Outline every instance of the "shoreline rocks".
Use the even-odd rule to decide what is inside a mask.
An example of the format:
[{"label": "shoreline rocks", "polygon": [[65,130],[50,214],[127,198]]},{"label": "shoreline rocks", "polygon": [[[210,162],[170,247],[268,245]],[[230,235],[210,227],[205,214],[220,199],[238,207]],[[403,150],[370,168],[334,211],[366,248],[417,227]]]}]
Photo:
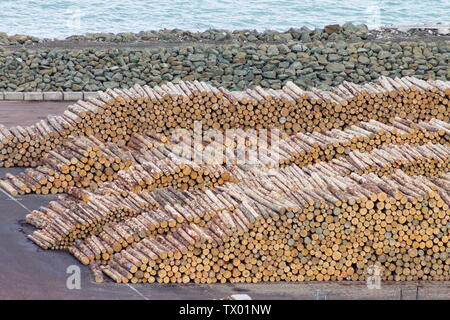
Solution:
[{"label": "shoreline rocks", "polygon": [[[306,43],[299,41],[292,41],[276,44],[271,43],[237,42],[220,44],[189,43],[182,46],[157,47],[153,48],[112,48],[40,49],[22,48],[15,51],[0,47],[0,91],[95,91],[110,88],[126,88],[136,83],[154,86],[170,81],[191,80],[207,81],[216,86],[223,86],[232,90],[241,90],[256,85],[278,89],[289,80],[304,88],[314,86],[325,88],[338,85],[344,81],[359,83],[373,80],[382,75],[390,77],[412,75],[424,79],[428,78],[450,80],[450,40],[425,42],[421,41],[337,41],[314,41]],[[337,27],[333,27],[329,32],[337,32]]]},{"label": "shoreline rocks", "polygon": [[[151,41],[159,41],[163,42],[178,41],[191,41],[200,42],[204,41],[231,42],[235,41],[240,42],[282,42],[297,41],[301,42],[346,40],[351,41],[355,41],[381,39],[389,39],[393,37],[430,36],[437,37],[446,35],[441,33],[439,29],[435,29],[425,26],[421,29],[413,29],[405,31],[401,29],[390,29],[386,28],[376,29],[369,29],[365,24],[355,25],[349,22],[342,25],[332,24],[319,28],[311,29],[305,26],[298,28],[291,28],[285,31],[267,30],[263,31],[251,30],[240,30],[208,29],[204,31],[191,31],[176,29],[164,29],[158,30],[142,31],[135,33],[128,32],[116,33],[89,33],[81,35],[74,35],[58,40],[79,41],[87,41],[121,43]],[[8,35],[0,31],[0,45],[19,45],[52,42],[57,39],[41,38],[22,34]]]}]

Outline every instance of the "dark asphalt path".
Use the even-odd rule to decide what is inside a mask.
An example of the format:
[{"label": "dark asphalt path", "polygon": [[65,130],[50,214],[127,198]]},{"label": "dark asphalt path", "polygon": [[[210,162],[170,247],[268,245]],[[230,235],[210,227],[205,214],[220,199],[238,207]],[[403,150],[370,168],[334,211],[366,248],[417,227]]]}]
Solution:
[{"label": "dark asphalt path", "polygon": [[29,126],[34,124],[42,119],[46,119],[48,115],[62,115],[69,105],[73,103],[73,101],[12,101],[0,100],[0,124],[2,124],[9,128],[16,125]]}]

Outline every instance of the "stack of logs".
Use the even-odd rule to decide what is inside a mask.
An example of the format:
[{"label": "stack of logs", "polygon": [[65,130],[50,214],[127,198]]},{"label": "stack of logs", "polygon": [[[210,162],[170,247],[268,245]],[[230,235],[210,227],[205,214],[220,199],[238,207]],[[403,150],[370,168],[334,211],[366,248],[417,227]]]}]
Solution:
[{"label": "stack of logs", "polygon": [[321,162],[302,167],[300,167],[295,164],[283,167],[277,170],[261,167],[258,169],[246,170],[239,167],[230,167],[229,171],[237,181],[242,181],[251,176],[255,178],[264,179],[264,174],[269,175],[274,174],[288,180],[292,177],[301,181],[308,180],[309,175],[315,172],[319,172],[324,175],[349,176],[353,173],[362,174],[374,173],[379,176],[386,176],[398,169],[409,175],[422,175],[428,177],[435,176],[449,171],[450,167],[450,146],[429,143],[421,146],[407,145],[390,145],[379,148],[366,153],[362,153],[358,151],[353,151],[347,156],[338,159],[334,159],[329,162]]},{"label": "stack of logs", "polygon": [[[68,192],[67,186],[94,190],[105,181],[114,181],[113,186],[107,185],[108,189],[128,189],[135,192],[157,188],[172,187],[183,190],[216,186],[233,180],[232,176],[223,165],[236,165],[253,160],[253,165],[263,165],[268,167],[287,166],[294,163],[303,166],[323,161],[329,161],[348,155],[354,151],[367,152],[383,145],[422,144],[428,143],[441,144],[448,144],[450,139],[450,125],[433,117],[430,121],[415,123],[407,119],[394,118],[389,125],[373,120],[350,126],[343,130],[332,130],[321,133],[299,133],[289,136],[283,136],[280,132],[268,131],[258,134],[251,130],[234,131],[210,141],[205,137],[198,146],[189,137],[184,140],[170,140],[160,135],[132,135],[132,146],[120,147],[112,143],[102,143],[93,136],[72,138],[56,151],[51,151],[44,158],[44,165],[34,169],[29,169],[16,176],[7,173],[5,180],[0,180],[0,186],[13,195],[31,193],[43,194]],[[195,159],[205,163],[197,166]],[[249,154],[249,150],[253,151],[253,157]]]},{"label": "stack of logs", "polygon": [[[232,182],[245,181],[249,178],[258,179],[262,181],[266,179],[266,175],[274,173],[282,181],[290,181],[294,184],[295,180],[308,181],[309,176],[318,173],[324,175],[349,176],[354,173],[360,174],[375,173],[380,176],[391,174],[395,170],[400,168],[409,175],[416,175],[433,176],[448,172],[449,166],[449,156],[450,146],[428,143],[421,146],[407,145],[390,145],[375,149],[368,153],[362,153],[358,151],[353,151],[347,156],[324,163],[320,162],[316,164],[306,166],[302,168],[295,165],[286,166],[276,171],[267,171],[264,166],[252,167],[250,171],[244,166],[229,166],[227,170],[220,173],[220,166],[218,171],[222,177],[225,173],[235,178]],[[94,193],[76,188],[68,188],[68,192],[72,197],[63,199],[57,208],[69,208],[77,199],[81,206],[88,204],[92,207],[113,209],[111,203],[122,204],[125,198],[134,202],[135,213],[140,212],[140,206],[144,208],[153,207],[159,208],[165,205],[158,206],[159,199],[166,199],[170,203],[180,201],[173,198],[172,193],[178,195],[175,191],[167,194],[162,190],[143,188],[136,187],[145,184],[145,178],[131,182],[132,176],[128,173],[135,171],[134,166],[129,169],[119,173],[118,180],[105,185]],[[35,210],[27,219],[31,221],[35,216],[42,217],[45,212]],[[55,203],[52,202],[49,208],[53,214]],[[106,203],[102,205],[103,197],[109,201],[108,206]],[[148,199],[151,199],[151,205],[147,205]],[[223,184],[226,180],[220,184],[208,186],[212,187]],[[155,195],[151,196],[150,191],[155,191]],[[104,216],[111,215],[105,211]],[[272,183],[268,179],[267,186]],[[121,210],[119,206],[115,213]],[[60,240],[54,238],[52,242]],[[69,200],[70,206],[65,202]],[[62,228],[58,233],[64,232]],[[65,229],[69,231],[70,227]]]},{"label": "stack of logs", "polygon": [[88,236],[100,233],[105,225],[126,219],[141,213],[146,210],[155,209],[159,207],[157,202],[152,198],[150,194],[143,192],[138,195],[130,193],[128,197],[118,197],[114,195],[96,195],[84,190],[73,191],[73,193],[78,193],[79,198],[86,194],[85,202],[72,197],[65,197],[59,200],[50,202],[47,207],[42,207],[37,210],[34,210],[26,216],[26,221],[36,227],[41,228],[28,237],[43,248],[63,249],[77,240],[86,238]]},{"label": "stack of logs", "polygon": [[392,118],[396,116],[414,121],[434,119],[449,122],[449,109],[450,83],[438,80],[422,80],[411,77],[395,78],[380,77],[377,82],[358,85],[346,82],[328,91],[312,88],[306,92],[290,81],[281,90],[265,89],[258,87],[239,92],[231,92],[222,87],[216,88],[206,83],[197,81],[172,83],[154,87],[136,85],[129,89],[109,89],[104,92],[99,92],[98,98],[89,98],[69,106],[62,116],[50,116],[29,127],[18,126],[8,129],[0,125],[0,167],[22,166],[33,167],[40,165],[44,154],[64,143],[69,135],[92,135],[101,141],[115,142],[121,147],[136,133],[152,132],[169,136],[174,129],[193,129],[195,121],[201,121],[203,130],[213,129],[224,130],[231,128],[257,129],[277,127],[288,134],[324,131],[333,129],[339,129],[371,119],[386,123]]},{"label": "stack of logs", "polygon": [[[186,222],[192,222],[200,224],[211,219],[215,214],[224,210],[232,210],[236,203],[230,200],[227,207],[221,207],[211,201],[216,200],[210,190],[206,190],[205,193],[195,190],[188,192],[179,191],[169,188],[146,192],[135,193],[130,191],[124,196],[112,193],[107,195],[90,193],[88,198],[84,201],[71,197],[65,197],[56,201],[51,201],[47,207],[42,207],[38,210],[34,210],[26,216],[26,221],[39,229],[28,237],[45,249],[64,249],[89,236],[99,235],[100,240],[105,241],[102,247],[109,243],[110,249],[119,250],[128,243],[133,243],[138,239],[152,235],[163,234]],[[204,200],[204,194],[209,195],[210,199]],[[111,237],[116,241],[110,242]]]},{"label": "stack of logs", "polygon": [[[363,279],[360,268],[376,258],[375,247],[371,248],[372,240],[366,237],[375,230],[385,233],[387,225],[398,219],[402,222],[394,227],[396,232],[408,222],[414,230],[419,220],[440,230],[436,248],[443,252],[442,257],[447,257],[448,218],[450,199],[448,179],[448,146],[428,143],[422,146],[393,145],[371,151],[371,157],[358,151],[329,163],[319,163],[302,168],[294,164],[272,172],[262,169],[259,173],[244,170],[237,166],[229,169],[241,182],[207,190],[184,192],[169,188],[152,192],[109,194],[109,205],[104,204],[100,213],[107,216],[112,203],[133,202],[134,213],[107,225],[90,222],[95,227],[73,239],[72,234],[65,235],[60,223],[67,220],[68,210],[59,210],[50,217],[48,208],[36,211],[27,216],[27,221],[42,228],[28,237],[44,248],[67,249],[84,264],[91,264],[95,273],[101,270],[118,282],[178,282],[255,281]],[[270,257],[274,249],[267,249],[262,253],[262,248],[279,247],[280,237],[289,243],[286,248],[296,245],[298,251],[309,252],[303,241],[314,243],[318,236],[342,228],[352,237],[345,239],[352,243],[355,238],[364,252],[354,251],[355,262],[345,266],[339,275],[329,272],[318,274],[319,266],[299,270],[306,262],[294,266],[289,260],[278,266],[279,256]],[[205,259],[211,263],[221,255],[211,256],[214,246],[204,247],[200,243],[207,241],[224,246],[225,250],[216,247],[216,253],[249,243],[249,233],[239,234],[239,230],[247,230],[257,216],[265,227],[258,229],[284,234],[274,237],[269,234],[263,243],[258,237],[252,240],[262,246],[257,250],[247,250],[251,257],[242,258],[232,253],[232,258],[227,258],[214,268],[220,271],[206,274],[199,271],[209,268],[201,262]],[[424,279],[445,280],[447,258],[438,258],[439,272],[429,271],[408,277],[386,274],[389,279],[401,280]],[[257,275],[250,276],[254,266],[243,268],[247,258],[258,264],[258,257],[271,262],[268,270],[258,269]],[[414,168],[420,161],[427,164],[429,179],[425,178],[420,170],[406,172],[420,175],[412,179],[396,168]],[[91,194],[86,203],[102,208],[103,197]],[[280,266],[296,268],[302,277],[280,272]],[[74,207],[74,199],[69,197],[57,202],[64,207]],[[289,232],[274,220],[278,216],[290,225]],[[341,264],[345,264],[344,253],[335,253],[333,248],[327,247],[328,252],[340,257]],[[387,248],[395,250],[395,246],[405,247],[404,241],[394,244],[385,243]],[[311,220],[317,222],[313,230],[305,233]],[[360,224],[370,229],[366,233],[353,227]],[[190,262],[201,265],[202,270],[189,268]],[[342,241],[338,239],[327,239],[327,244]],[[416,249],[429,245],[418,241]],[[382,266],[390,268],[396,265],[395,261]],[[416,213],[415,219],[410,221],[407,215]],[[122,203],[116,211],[116,215],[125,207]],[[305,253],[304,262],[313,259]],[[185,271],[177,274],[181,265]],[[420,227],[416,238],[421,239]],[[236,242],[227,243],[233,236]],[[240,276],[245,269],[248,276]],[[319,212],[324,217],[314,218]],[[51,202],[49,208],[58,208]],[[381,224],[372,229],[374,222]],[[379,240],[380,250],[384,242]],[[371,260],[361,259],[367,255]],[[166,272],[174,275],[166,277]]]},{"label": "stack of logs", "polygon": [[176,153],[172,151],[169,144],[162,143],[151,146],[148,136],[134,135],[132,141],[146,141],[145,146],[134,143],[132,147],[120,147],[114,143],[103,143],[93,136],[83,137],[71,137],[61,146],[45,155],[43,159],[43,165],[36,168],[29,168],[16,176],[7,173],[4,180],[0,180],[0,187],[12,195],[21,195],[30,193],[45,194],[69,193],[75,189],[70,187],[84,188],[91,191],[95,190],[106,182],[114,181],[114,187],[119,188],[123,187],[127,188],[132,187],[134,191],[147,190],[171,186],[183,190],[187,190],[191,188],[203,188],[222,184],[233,179],[222,165],[198,165],[188,159],[180,158]]},{"label": "stack of logs", "polygon": [[[0,128],[0,166],[32,166],[19,175],[7,174],[0,186],[13,195],[29,193],[68,193],[26,215],[26,221],[38,229],[27,237],[44,249],[67,250],[82,263],[90,266],[97,282],[102,281],[105,274],[118,283],[188,283],[331,280],[366,280],[368,268],[379,267],[384,278],[390,280],[450,280],[449,214],[450,198],[450,141],[449,108],[450,82],[417,79],[409,77],[391,79],[382,76],[377,82],[358,85],[345,82],[329,91],[314,89],[305,92],[290,82],[280,90],[256,88],[234,93],[197,81],[152,87],[135,85],[132,89],[110,89],[93,98],[71,105],[61,118],[51,116],[32,127]],[[201,121],[202,129],[218,130],[202,136],[199,145],[196,137],[174,129],[196,129],[195,120]],[[231,133],[219,134],[228,129],[236,129]]]},{"label": "stack of logs", "polygon": [[16,176],[10,174],[6,174],[6,180],[0,180],[0,186],[13,195],[30,193],[43,194],[55,194],[65,192],[71,187],[86,188],[90,190],[94,190],[102,183],[106,181],[114,181],[117,177],[117,173],[134,163],[134,159],[130,152],[124,150],[113,143],[104,143],[92,136],[84,137],[75,137],[71,136],[65,143],[54,150],[49,151],[42,159],[42,165],[35,168],[29,168]]},{"label": "stack of logs", "polygon": [[223,192],[241,204],[236,210],[220,212],[203,226],[193,223],[183,225],[179,229],[160,236],[146,238],[133,247],[128,247],[114,254],[107,263],[100,263],[91,257],[97,269],[102,271],[117,282],[201,283],[230,282],[329,280],[366,280],[368,267],[378,265],[385,280],[449,280],[448,216],[450,201],[450,187],[448,183],[448,174],[438,178],[428,179],[422,176],[412,178],[398,171],[388,177],[364,176],[353,174],[348,178],[336,177],[314,177],[320,187],[293,190],[291,185],[288,192],[269,192],[266,186],[256,180],[250,189],[248,185],[232,184],[221,187]]},{"label": "stack of logs", "polygon": [[347,155],[352,151],[368,152],[383,145],[394,144],[414,144],[433,143],[448,144],[450,140],[450,125],[437,119],[433,119],[416,123],[406,119],[397,118],[392,119],[391,124],[386,124],[373,120],[366,122],[361,122],[357,125],[352,125],[341,131],[337,130],[333,130],[320,133],[305,134],[299,133],[281,141],[278,148],[291,156],[280,160],[280,166],[288,165],[294,163],[301,165],[306,165],[320,161],[327,161]]}]

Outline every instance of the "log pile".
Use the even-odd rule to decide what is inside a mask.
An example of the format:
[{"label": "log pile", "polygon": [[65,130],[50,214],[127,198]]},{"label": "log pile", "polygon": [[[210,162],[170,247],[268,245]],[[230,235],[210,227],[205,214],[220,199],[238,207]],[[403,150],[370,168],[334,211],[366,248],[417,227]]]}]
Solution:
[{"label": "log pile", "polygon": [[[114,223],[104,227],[102,232],[82,240],[76,241],[67,249],[84,264],[98,263],[104,265],[118,253],[127,249],[131,251],[135,249],[145,251],[145,244],[152,239],[160,239],[164,235],[177,230],[182,226],[190,223],[194,223],[199,226],[203,226],[209,221],[214,218],[216,214],[226,211],[232,212],[237,204],[232,200],[223,206],[216,204],[212,204],[210,198],[203,200],[203,193],[200,198],[198,194],[190,194],[186,202],[173,204],[166,204],[159,209],[151,211],[147,211],[137,216],[121,222]],[[212,195],[217,197],[217,193],[210,191]],[[147,261],[149,260],[141,256],[142,260]]]},{"label": "log pile", "polygon": [[35,231],[27,237],[43,248],[48,249],[63,249],[72,244],[79,239],[83,239],[93,234],[98,234],[103,230],[103,226],[118,221],[124,220],[141,213],[146,210],[151,210],[159,207],[158,203],[153,200],[146,192],[142,192],[139,196],[131,193],[128,197],[118,197],[114,195],[96,195],[88,191],[72,187],[67,189],[71,195],[55,201],[51,201],[47,207],[42,207],[37,210],[34,210],[26,216],[26,222],[40,229]]},{"label": "log pile", "polygon": [[186,283],[192,281],[198,283],[233,282],[332,280],[366,280],[368,266],[377,264],[382,270],[382,274],[389,280],[450,280],[448,249],[448,216],[450,201],[448,174],[440,178],[428,179],[422,176],[410,177],[399,171],[388,177],[352,174],[350,178],[330,177],[326,180],[315,181],[321,186],[279,193],[269,192],[262,183],[249,189],[247,185],[231,184],[220,188],[242,205],[232,212],[224,211],[201,227],[194,223],[182,226],[179,230],[142,242],[139,248],[128,248],[118,253],[105,265],[100,266],[103,272],[117,282],[122,283],[133,282]]},{"label": "log pile", "polygon": [[421,175],[429,177],[438,175],[449,171],[450,159],[450,146],[437,144],[428,143],[420,146],[407,144],[405,145],[389,145],[378,148],[366,153],[363,153],[357,150],[350,152],[347,156],[332,160],[328,162],[321,162],[301,167],[294,164],[283,167],[276,171],[272,169],[268,169],[262,166],[258,168],[250,167],[250,170],[244,167],[230,167],[229,170],[236,181],[242,181],[250,177],[262,179],[268,174],[276,174],[283,181],[292,179],[307,180],[312,173],[317,172],[323,175],[336,176],[348,176],[353,173],[362,174],[374,173],[380,176],[386,176],[398,169],[409,175]]},{"label": "log pile", "polygon": [[[147,191],[136,193],[129,191],[125,195],[114,193],[106,195],[106,193],[96,194],[81,190],[71,190],[71,196],[50,202],[48,206],[33,211],[26,216],[26,221],[39,229],[28,237],[44,249],[69,249],[72,253],[78,250],[86,251],[84,242],[79,241],[92,236],[98,236],[99,242],[103,244],[98,249],[106,248],[116,250],[150,235],[163,234],[186,222],[194,222],[200,225],[209,220],[217,213],[226,210],[232,210],[236,204],[231,199],[225,200],[227,205],[223,207],[213,202],[217,197],[212,190],[206,191],[207,198],[199,189],[186,192],[166,188],[148,192]],[[97,248],[91,250],[97,253]],[[86,259],[79,259],[84,263]]]},{"label": "log pile", "polygon": [[50,116],[46,120],[42,120],[34,125],[27,127],[18,126],[10,128],[0,125],[0,167],[11,167],[15,166],[30,167],[35,167],[39,165],[44,154],[45,154],[62,144],[67,136],[76,131],[76,123],[63,116]]},{"label": "log pile", "polygon": [[280,90],[266,89],[258,87],[239,92],[231,92],[222,87],[216,88],[206,83],[197,81],[173,83],[154,87],[136,85],[129,89],[109,89],[104,92],[99,92],[99,98],[89,98],[69,106],[62,116],[51,116],[29,127],[18,126],[11,128],[0,127],[0,167],[22,166],[33,167],[40,165],[44,154],[64,143],[69,135],[92,135],[101,141],[114,142],[121,146],[131,139],[134,133],[154,132],[169,136],[174,129],[193,129],[195,121],[201,121],[203,130],[213,129],[224,130],[231,128],[256,129],[276,127],[289,134],[300,132],[321,132],[333,129],[342,129],[348,126],[372,119],[384,123],[397,116],[414,121],[427,120],[434,118],[445,122],[449,122],[449,107],[450,83],[438,80],[422,80],[411,77],[395,78],[380,77],[377,82],[358,85],[346,82],[328,92],[314,88],[306,92],[290,82]]},{"label": "log pile", "polygon": [[289,155],[291,156],[280,157],[279,165],[283,166],[295,163],[302,166],[323,161],[329,161],[347,155],[353,151],[368,152],[383,145],[396,144],[419,144],[430,143],[448,144],[450,140],[450,124],[436,119],[415,123],[409,120],[396,117],[392,119],[390,124],[386,124],[373,120],[366,122],[361,122],[357,125],[350,126],[343,130],[332,130],[321,133],[313,133],[307,134],[299,133],[281,141],[278,146],[280,154]]},{"label": "log pile", "polygon": [[[229,216],[237,210],[251,212],[260,212],[262,204],[276,211],[285,212],[292,209],[296,214],[298,203],[289,199],[277,199],[280,193],[306,192],[303,198],[309,203],[316,201],[336,202],[341,203],[339,189],[333,189],[337,194],[324,194],[327,184],[337,185],[339,180],[328,182],[332,179],[344,179],[350,177],[359,183],[367,183],[360,174],[369,173],[369,178],[378,182],[372,172],[383,178],[388,172],[396,179],[383,182],[381,189],[371,188],[381,192],[392,191],[389,186],[396,183],[401,177],[402,183],[409,183],[411,179],[405,179],[403,172],[395,169],[400,167],[410,174],[435,176],[445,174],[448,170],[449,146],[428,143],[422,146],[400,145],[387,146],[382,149],[375,149],[368,154],[353,152],[348,156],[326,163],[320,163],[302,168],[295,165],[287,166],[271,175],[263,170],[258,173],[245,171],[238,167],[230,168],[230,172],[241,180],[235,187],[224,187],[229,192],[223,192],[216,188],[204,191],[178,192],[173,189],[157,190],[152,193],[147,192],[136,194],[131,191],[127,191],[127,196],[135,205],[135,213],[105,226],[101,223],[74,237],[72,233],[58,238],[54,235],[63,233],[59,223],[49,223],[45,226],[40,220],[52,210],[33,211],[27,218],[28,222],[44,228],[35,232],[30,238],[44,248],[62,249],[66,248],[84,264],[95,263],[106,267],[105,273],[110,275],[108,264],[111,259],[134,262],[130,270],[137,273],[143,262],[149,261],[150,253],[147,249],[148,245],[158,252],[158,244],[151,245],[152,241],[167,243],[163,237],[193,223],[197,228],[206,226],[210,220],[217,220],[214,215],[226,211]],[[398,186],[399,190],[413,196],[421,195],[416,188]],[[91,197],[86,198],[86,202],[96,202],[102,197]],[[435,179],[445,187],[449,184],[440,177]],[[138,280],[143,278],[146,270],[140,269]],[[119,200],[120,196],[114,196],[114,204],[125,199]],[[150,207],[156,208],[150,211],[137,209]],[[72,198],[65,206],[74,205]],[[52,202],[48,208],[59,207]],[[186,248],[177,254],[181,258],[180,254],[187,252]],[[58,221],[68,218],[60,215]],[[340,186],[344,191],[350,187]],[[369,159],[376,159],[376,161],[364,162]],[[428,166],[417,166],[420,162]],[[247,205],[256,201],[253,207]],[[125,250],[132,252],[131,256],[127,254]],[[443,199],[449,198],[443,193]],[[262,193],[254,194],[259,189]],[[226,222],[231,218],[226,216]],[[123,253],[127,258],[121,258]],[[138,261],[132,257],[139,257]],[[357,190],[356,195],[361,195]],[[285,208],[288,203],[292,204]]]},{"label": "log pile", "polygon": [[[293,181],[297,180],[308,181],[310,174],[348,176],[354,173],[362,174],[373,172],[380,176],[389,174],[398,168],[411,175],[417,175],[434,176],[448,171],[449,165],[449,156],[450,146],[428,143],[421,146],[407,145],[388,145],[367,153],[356,151],[351,152],[348,156],[323,163],[318,163],[301,168],[296,165],[286,166],[276,172],[278,184],[282,181]],[[112,197],[114,203],[122,203],[121,198],[128,198],[135,203],[136,213],[139,212],[139,207],[156,207],[160,197],[167,199],[171,202],[175,202],[170,192],[164,196],[165,192],[152,194],[148,192],[159,191],[154,188],[147,187],[154,184],[151,180],[146,187],[146,179],[135,177],[142,177],[142,173],[136,174],[137,168],[143,167],[137,166],[120,172],[117,180],[111,183],[106,184],[93,193],[77,188],[68,188],[68,192],[71,196],[69,203],[73,205],[74,201],[78,201],[82,206],[90,202],[92,196],[93,202],[90,206],[99,207],[97,201],[103,196]],[[264,166],[256,167],[252,166],[249,172],[245,166],[229,166],[226,170],[219,166],[208,166],[209,170],[217,168],[216,175],[224,178],[221,184],[207,186],[212,188],[227,182],[235,182],[253,179],[265,180],[267,173]],[[39,211],[34,211],[26,220],[34,221],[33,214],[44,215]],[[69,207],[64,198],[58,207]],[[147,205],[145,199],[151,199],[152,206]],[[267,180],[267,185],[271,185],[273,181]],[[225,174],[229,177],[233,177],[233,179],[226,178]],[[49,212],[52,212],[53,202]],[[159,189],[165,187],[161,185]],[[117,208],[116,212],[121,211]]]},{"label": "log pile", "polygon": [[103,182],[116,180],[118,172],[130,166],[135,161],[131,154],[112,143],[104,143],[92,136],[84,137],[76,137],[70,136],[64,144],[44,155],[42,161],[42,165],[35,168],[29,168],[16,176],[7,173],[5,181],[0,181],[0,186],[2,186],[12,195],[32,193],[41,194],[55,194],[66,192],[68,187],[73,187],[84,188],[90,190],[94,190]]},{"label": "log pile", "polygon": [[[450,125],[437,119],[415,123],[405,119],[395,118],[390,125],[373,120],[353,125],[341,131],[333,130],[322,133],[299,133],[286,137],[280,137],[272,147],[267,142],[274,138],[274,133],[270,130],[258,135],[250,130],[233,132],[215,141],[204,139],[198,147],[191,142],[170,140],[160,135],[132,135],[133,147],[120,147],[113,143],[103,143],[94,137],[71,137],[64,146],[55,151],[50,151],[44,158],[44,165],[35,169],[31,168],[16,176],[7,173],[4,180],[0,180],[0,187],[13,195],[31,193],[43,194],[68,192],[66,188],[75,186],[93,191],[104,182],[115,182],[106,184],[103,188],[137,192],[170,186],[182,190],[213,187],[233,180],[232,174],[221,165],[237,164],[239,161],[248,162],[249,158],[247,154],[240,155],[244,159],[238,159],[239,148],[253,151],[255,158],[252,165],[279,166],[283,167],[294,163],[303,166],[323,161],[331,161],[350,154],[355,151],[366,152],[378,147],[393,144],[448,144],[450,137]],[[190,151],[199,152],[200,158],[191,152],[186,156],[176,151],[186,145]],[[196,165],[194,161],[197,157],[200,161],[218,163],[214,165]],[[208,148],[214,150],[219,157],[208,157]],[[369,153],[369,157],[376,156]]]},{"label": "log pile", "polygon": [[[388,176],[350,174],[347,178],[339,176],[325,176],[318,170],[310,173],[309,179],[250,179],[238,184],[229,184],[215,190],[216,200],[210,205],[233,203],[235,207],[217,213],[207,220],[198,215],[197,223],[194,219],[163,219],[149,225],[160,213],[144,214],[117,224],[110,224],[96,235],[92,233],[86,241],[77,241],[68,250],[83,263],[99,263],[102,271],[117,282],[193,282],[203,283],[224,282],[291,281],[314,280],[364,279],[364,271],[370,264],[379,262],[389,280],[448,280],[448,218],[450,199],[449,174],[428,178],[421,176],[411,178],[399,170]],[[44,245],[36,233],[30,239]],[[182,204],[175,212],[184,213],[186,208]],[[173,227],[168,228],[171,220]]]},{"label": "log pile", "polygon": [[[417,79],[409,77],[391,79],[382,76],[377,82],[357,85],[346,82],[330,91],[314,89],[305,92],[291,83],[279,90],[256,88],[237,93],[196,81],[172,83],[153,88],[137,85],[129,89],[109,89],[97,98],[75,103],[62,116],[40,121],[33,129],[0,127],[0,166],[33,166],[16,176],[7,173],[0,186],[12,195],[31,193],[67,193],[47,205],[29,213],[25,220],[37,229],[27,237],[44,249],[67,250],[83,264],[89,265],[96,282],[104,282],[104,275],[119,283],[194,283],[282,281],[366,280],[368,267],[378,265],[384,278],[390,280],[450,280],[449,220],[450,216],[450,110],[449,106],[450,82]],[[200,143],[175,129],[196,130],[195,120],[201,121],[203,130],[216,129],[200,138]]]},{"label": "log pile", "polygon": [[[149,190],[171,186],[178,189],[185,190],[196,188],[200,189],[220,185],[233,179],[223,166],[196,164],[190,160],[181,158],[164,144],[154,148],[135,149],[128,147],[120,147],[114,143],[101,143],[95,136],[71,138],[56,151],[51,151],[43,157],[43,165],[36,168],[29,168],[17,175],[6,174],[5,179],[0,180],[0,187],[12,195],[21,195],[30,193],[43,194],[55,194],[77,190],[69,187],[75,187],[93,191],[101,186],[104,188],[125,189],[134,191]],[[114,184],[107,183],[114,181]]]},{"label": "log pile", "polygon": [[343,162],[337,161],[335,163],[342,168],[344,166],[348,169],[350,163],[356,167],[352,171],[360,174],[373,172],[379,176],[388,175],[397,169],[401,169],[405,173],[409,175],[418,175],[430,177],[449,171],[450,165],[450,147],[429,143],[425,145],[416,147],[408,145],[404,145],[392,147],[383,147],[379,149],[375,149],[367,154],[356,151],[352,152]]}]

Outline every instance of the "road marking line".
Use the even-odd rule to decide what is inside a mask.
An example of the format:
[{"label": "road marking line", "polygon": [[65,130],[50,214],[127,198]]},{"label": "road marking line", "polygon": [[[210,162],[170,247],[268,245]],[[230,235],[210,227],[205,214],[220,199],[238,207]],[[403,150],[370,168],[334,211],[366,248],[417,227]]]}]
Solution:
[{"label": "road marking line", "polygon": [[10,194],[6,192],[2,189],[0,190],[12,200],[28,211],[32,211],[24,205],[15,198],[10,195]]},{"label": "road marking line", "polygon": [[252,298],[247,294],[234,294],[230,296],[233,300],[252,300]]},{"label": "road marking line", "polygon": [[131,289],[137,293],[146,300],[150,300],[148,298],[141,293],[135,288],[129,284],[127,283],[126,285]]}]

